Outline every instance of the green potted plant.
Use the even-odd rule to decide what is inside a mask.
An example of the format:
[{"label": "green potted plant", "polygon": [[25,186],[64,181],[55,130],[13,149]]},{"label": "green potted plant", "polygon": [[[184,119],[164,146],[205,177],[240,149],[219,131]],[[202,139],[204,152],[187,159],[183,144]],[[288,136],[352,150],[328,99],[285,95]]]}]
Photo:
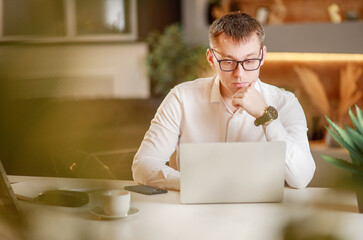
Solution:
[{"label": "green potted plant", "polygon": [[331,128],[327,127],[326,128],[331,136],[343,147],[347,149],[351,158],[351,162],[333,157],[329,156],[321,156],[326,161],[352,173],[353,179],[353,183],[356,190],[359,210],[360,213],[363,213],[363,111],[355,104],[356,112],[356,117],[350,108],[349,110],[349,115],[353,124],[355,129],[345,125],[345,129],[340,128],[337,124],[332,121],[327,117],[326,118]]},{"label": "green potted plant", "polygon": [[171,88],[180,83],[185,81],[189,81],[199,77],[205,77],[210,75],[210,68],[205,56],[206,52],[207,46],[188,43],[184,38],[184,34],[182,26],[179,24],[174,24],[169,26],[162,32],[154,31],[149,34],[146,40],[148,47],[148,52],[146,58],[147,69],[151,84],[151,95],[164,97],[169,92]]}]

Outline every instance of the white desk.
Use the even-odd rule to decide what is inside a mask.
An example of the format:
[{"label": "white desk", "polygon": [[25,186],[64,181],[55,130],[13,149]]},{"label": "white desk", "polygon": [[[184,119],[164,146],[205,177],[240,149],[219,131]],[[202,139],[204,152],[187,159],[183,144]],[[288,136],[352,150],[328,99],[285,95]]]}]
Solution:
[{"label": "white desk", "polygon": [[[246,239],[250,240],[263,239],[269,240],[283,239],[283,229],[290,222],[301,221],[298,227],[303,234],[310,234],[315,232],[333,234],[344,239],[363,239],[363,214],[358,214],[357,204],[354,192],[341,192],[333,189],[311,188],[300,190],[285,188],[283,203],[259,204],[221,204],[181,205],[179,199],[179,192],[170,191],[166,194],[150,196],[132,193],[132,206],[140,210],[139,214],[125,219],[113,220],[101,220],[88,212],[99,203],[94,199],[86,206],[79,208],[54,207],[20,201],[21,206],[29,215],[33,231],[32,235],[36,240],[49,239],[85,239],[89,240],[98,239],[105,239],[109,240],[118,239],[211,239]],[[121,188],[134,183],[127,181],[99,180],[29,177],[9,176],[10,182],[20,182],[12,185],[16,193],[30,196],[34,196],[41,191],[57,188],[82,188],[93,187]]]}]

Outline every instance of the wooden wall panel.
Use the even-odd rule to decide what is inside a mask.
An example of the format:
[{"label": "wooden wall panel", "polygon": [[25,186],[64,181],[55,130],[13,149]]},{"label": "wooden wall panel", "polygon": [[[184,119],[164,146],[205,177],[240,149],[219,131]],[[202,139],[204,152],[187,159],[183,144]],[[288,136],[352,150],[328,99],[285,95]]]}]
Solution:
[{"label": "wooden wall panel", "polygon": [[253,16],[256,16],[256,12],[259,7],[266,7],[270,10],[269,23],[278,23],[273,20],[273,15],[280,15],[281,21],[283,23],[310,22],[329,22],[331,21],[328,10],[328,7],[334,3],[338,5],[340,10],[339,12],[343,21],[347,20],[345,17],[348,11],[353,10],[359,14],[359,19],[363,20],[363,1],[359,0],[222,0],[222,8],[219,14],[239,9]]}]

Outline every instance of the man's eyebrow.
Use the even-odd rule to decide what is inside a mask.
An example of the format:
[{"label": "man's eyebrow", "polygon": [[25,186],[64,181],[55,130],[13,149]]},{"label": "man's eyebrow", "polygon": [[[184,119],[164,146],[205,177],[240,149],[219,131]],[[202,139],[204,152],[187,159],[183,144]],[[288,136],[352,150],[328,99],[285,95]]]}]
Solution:
[{"label": "man's eyebrow", "polygon": [[218,53],[223,57],[234,59],[234,57],[230,55],[227,55],[221,52],[216,52]]},{"label": "man's eyebrow", "polygon": [[262,50],[258,50],[260,51],[256,53],[257,52],[249,53],[250,54],[246,55],[246,59],[247,58],[251,56],[256,55],[258,56],[260,52]]},{"label": "man's eyebrow", "polygon": [[[254,55],[257,55],[258,57],[259,53],[258,51],[258,53],[254,52],[247,54],[245,58],[246,59]],[[225,55],[224,53],[220,53],[221,56],[224,57],[228,58],[235,59],[233,56],[229,55]]]},{"label": "man's eyebrow", "polygon": [[225,57],[232,58],[230,59],[235,59],[233,56],[229,55],[222,55]]}]

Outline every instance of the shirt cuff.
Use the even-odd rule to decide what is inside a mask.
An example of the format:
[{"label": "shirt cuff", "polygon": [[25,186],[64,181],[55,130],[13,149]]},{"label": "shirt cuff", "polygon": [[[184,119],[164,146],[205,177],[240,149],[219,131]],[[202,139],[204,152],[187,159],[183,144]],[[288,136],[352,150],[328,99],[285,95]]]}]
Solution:
[{"label": "shirt cuff", "polygon": [[277,119],[273,121],[266,126],[263,126],[263,129],[265,133],[266,139],[269,141],[285,141],[288,134],[282,123]]},{"label": "shirt cuff", "polygon": [[144,184],[157,187],[159,188],[173,190],[180,190],[180,172],[177,171],[168,167],[165,167],[165,168],[155,172],[147,178],[146,177],[145,182]]},{"label": "shirt cuff", "polygon": [[166,179],[166,187],[167,189],[178,190],[179,192],[180,188],[180,172],[176,171],[172,171],[174,172],[169,172]]}]

